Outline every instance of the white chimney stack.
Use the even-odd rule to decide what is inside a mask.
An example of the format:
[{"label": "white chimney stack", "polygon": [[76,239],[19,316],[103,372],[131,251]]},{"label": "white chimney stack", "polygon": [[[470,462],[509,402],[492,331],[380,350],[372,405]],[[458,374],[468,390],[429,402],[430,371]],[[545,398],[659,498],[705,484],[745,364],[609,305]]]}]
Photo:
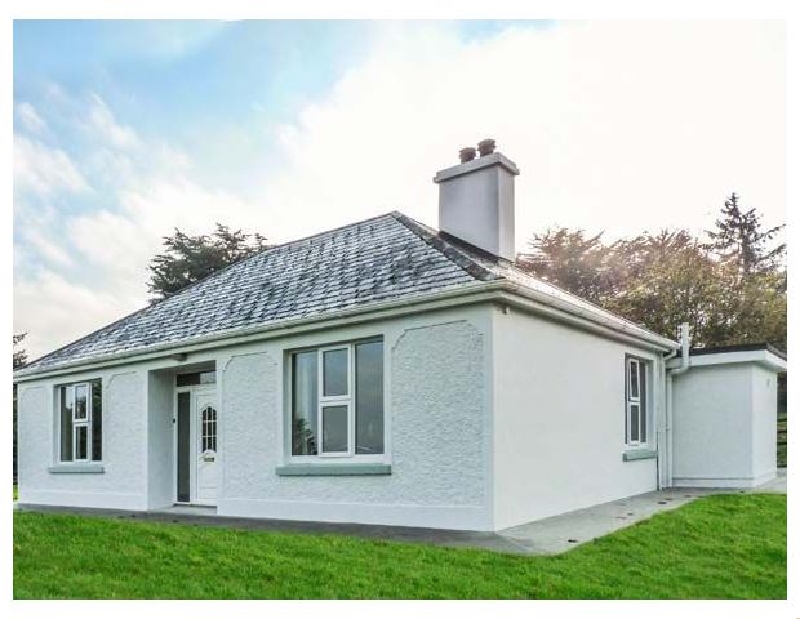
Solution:
[{"label": "white chimney stack", "polygon": [[495,140],[487,139],[478,144],[479,157],[475,159],[476,149],[471,147],[460,150],[460,164],[438,172],[433,180],[439,185],[439,231],[452,235],[500,258],[513,262],[515,258],[515,224],[514,177],[520,173],[515,164],[499,152],[494,152]]}]

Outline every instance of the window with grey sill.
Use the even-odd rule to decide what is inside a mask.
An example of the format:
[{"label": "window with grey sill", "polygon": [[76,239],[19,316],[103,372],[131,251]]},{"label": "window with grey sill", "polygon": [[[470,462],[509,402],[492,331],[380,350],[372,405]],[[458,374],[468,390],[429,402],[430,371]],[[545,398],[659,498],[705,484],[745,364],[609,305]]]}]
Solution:
[{"label": "window with grey sill", "polygon": [[102,384],[100,379],[56,386],[56,398],[59,417],[56,441],[59,447],[59,462],[64,463],[83,463],[100,462],[102,458]]},{"label": "window with grey sill", "polygon": [[360,457],[384,454],[383,340],[367,340],[295,352],[290,356],[291,444],[291,455],[307,461],[322,460],[326,458],[350,458],[357,461]]},{"label": "window with grey sill", "polygon": [[649,361],[631,356],[625,356],[625,391],[626,395],[625,444],[630,447],[643,449],[648,446],[648,419],[649,409],[648,405],[650,366]]}]

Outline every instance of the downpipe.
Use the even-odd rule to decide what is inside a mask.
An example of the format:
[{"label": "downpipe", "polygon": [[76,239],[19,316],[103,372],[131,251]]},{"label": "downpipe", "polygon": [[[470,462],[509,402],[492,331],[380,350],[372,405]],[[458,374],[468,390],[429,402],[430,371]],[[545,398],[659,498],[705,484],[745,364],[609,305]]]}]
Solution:
[{"label": "downpipe", "polygon": [[681,358],[681,366],[671,369],[666,366],[669,361],[678,355],[677,349],[664,358],[666,383],[666,391],[665,448],[667,453],[664,461],[665,475],[665,487],[672,487],[673,471],[673,450],[672,433],[673,411],[673,377],[685,373],[690,368],[690,358],[689,354],[691,342],[689,323],[684,322],[679,327]]}]

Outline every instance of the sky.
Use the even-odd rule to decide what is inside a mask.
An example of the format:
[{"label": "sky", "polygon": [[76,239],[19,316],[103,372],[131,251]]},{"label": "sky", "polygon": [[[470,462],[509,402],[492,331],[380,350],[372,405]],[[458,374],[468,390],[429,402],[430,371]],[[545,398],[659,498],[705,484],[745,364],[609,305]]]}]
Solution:
[{"label": "sky", "polygon": [[609,239],[668,228],[709,229],[726,196],[736,190],[744,207],[757,207],[768,225],[786,221],[786,37],[782,22],[736,21],[653,22],[615,21],[14,21],[14,333],[27,332],[28,357],[35,358],[147,304],[148,264],[174,226],[192,234],[209,233],[217,222],[263,234],[275,244],[397,209],[430,225],[437,226],[436,171],[457,163],[458,149],[490,136],[522,172],[516,180],[516,246],[522,250],[534,232],[560,225],[603,233]]}]

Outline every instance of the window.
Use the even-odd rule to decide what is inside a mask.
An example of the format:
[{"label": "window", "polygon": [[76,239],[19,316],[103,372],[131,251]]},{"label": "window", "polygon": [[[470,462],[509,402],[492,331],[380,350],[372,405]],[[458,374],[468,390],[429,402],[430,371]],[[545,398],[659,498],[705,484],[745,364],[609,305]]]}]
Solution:
[{"label": "window", "polygon": [[339,345],[292,353],[290,361],[291,383],[291,456],[344,457],[378,455],[384,454],[383,365],[383,342],[373,340]]},{"label": "window", "polygon": [[209,371],[197,372],[182,374],[178,374],[176,378],[176,387],[184,387],[205,384],[214,384],[216,381],[216,373],[213,369]]},{"label": "window", "polygon": [[62,462],[102,461],[102,388],[100,379],[57,387],[57,395],[59,415],[59,457]]},{"label": "window", "polygon": [[626,443],[630,445],[638,445],[647,443],[647,401],[646,397],[647,391],[648,362],[636,358],[626,357]]},{"label": "window", "polygon": [[217,448],[217,414],[215,408],[208,406],[202,410],[202,434],[201,439],[203,453],[210,450],[216,452]]}]

